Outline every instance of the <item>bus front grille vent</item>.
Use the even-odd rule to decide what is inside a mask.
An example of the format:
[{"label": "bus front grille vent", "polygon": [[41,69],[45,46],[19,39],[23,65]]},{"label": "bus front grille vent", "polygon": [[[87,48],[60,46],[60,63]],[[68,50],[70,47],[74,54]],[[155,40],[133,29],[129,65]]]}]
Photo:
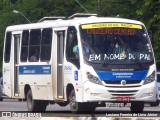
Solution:
[{"label": "bus front grille vent", "polygon": [[137,94],[138,90],[129,90],[125,91],[117,90],[109,90],[107,91],[111,93],[111,95],[116,96],[135,96],[133,95]]},{"label": "bus front grille vent", "polygon": [[[115,80],[117,81],[111,80],[105,80],[104,82],[107,84],[119,84],[120,85],[121,84],[121,80]],[[130,80],[125,82],[127,83],[125,84],[138,84],[142,81],[140,80]]]}]

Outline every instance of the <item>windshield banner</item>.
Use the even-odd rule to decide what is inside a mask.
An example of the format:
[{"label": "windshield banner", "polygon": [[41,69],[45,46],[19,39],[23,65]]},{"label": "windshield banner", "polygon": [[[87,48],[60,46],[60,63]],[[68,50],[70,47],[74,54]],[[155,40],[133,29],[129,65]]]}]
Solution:
[{"label": "windshield banner", "polygon": [[90,24],[82,25],[82,29],[87,29],[100,28],[129,28],[142,29],[142,26],[137,24],[133,24],[123,23],[99,23],[95,24]]},{"label": "windshield banner", "polygon": [[123,60],[127,58],[129,59],[127,60],[137,60],[135,59],[142,60],[146,60],[150,61],[151,59],[151,55],[149,54],[140,54],[136,56],[137,55],[133,54],[129,53],[129,54],[122,53],[120,54],[103,54],[105,55],[101,54],[91,54],[89,57],[89,61],[92,61],[90,62],[95,61],[99,61],[114,60]]},{"label": "windshield banner", "polygon": [[140,71],[136,71],[124,72],[112,72],[100,71],[96,71],[96,72],[98,75],[100,79],[104,81],[105,80],[124,80],[122,79],[129,80],[144,80],[145,79],[148,72],[148,70],[144,70]]}]

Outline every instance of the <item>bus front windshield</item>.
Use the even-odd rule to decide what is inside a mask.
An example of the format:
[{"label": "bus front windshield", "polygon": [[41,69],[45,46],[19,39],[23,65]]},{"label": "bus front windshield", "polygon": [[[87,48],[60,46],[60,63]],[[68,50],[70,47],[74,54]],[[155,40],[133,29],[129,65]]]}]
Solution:
[{"label": "bus front windshield", "polygon": [[137,64],[149,63],[154,60],[153,59],[153,54],[151,45],[149,41],[149,38],[143,26],[142,25],[122,23],[99,23],[95,24],[89,24],[81,25],[80,27],[81,35],[81,39],[83,51],[84,58],[87,62],[94,63],[98,63],[117,64],[130,64],[139,63]]}]

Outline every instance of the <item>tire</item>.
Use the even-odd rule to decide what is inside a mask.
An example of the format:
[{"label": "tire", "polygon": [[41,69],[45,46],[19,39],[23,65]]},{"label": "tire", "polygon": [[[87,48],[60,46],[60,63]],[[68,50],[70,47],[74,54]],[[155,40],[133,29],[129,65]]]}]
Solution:
[{"label": "tire", "polygon": [[83,106],[83,104],[78,102],[76,102],[76,98],[74,89],[73,89],[70,94],[69,99],[71,112],[74,113],[78,113],[82,112]]},{"label": "tire", "polygon": [[150,106],[154,107],[159,106],[159,101],[158,100],[155,102],[150,103]]},{"label": "tire", "polygon": [[72,113],[83,113],[81,112],[85,113],[89,113],[88,112],[90,113],[94,112],[97,105],[97,103],[90,103],[92,102],[88,103],[89,102],[85,103],[76,102],[76,97],[75,92],[76,91],[72,90],[69,97],[70,104],[70,108]]},{"label": "tire", "polygon": [[27,105],[28,111],[45,111],[47,106],[47,102],[46,101],[34,100],[32,95],[32,91],[30,89],[27,94]]},{"label": "tire", "polygon": [[130,109],[132,113],[142,113],[144,108],[144,102],[139,102],[141,101],[137,102],[139,101],[135,102],[132,102],[131,105]]},{"label": "tire", "polygon": [[68,105],[70,103],[66,102],[58,102],[57,104],[62,107],[64,107]]},{"label": "tire", "polygon": [[23,101],[23,99],[18,99],[18,101]]},{"label": "tire", "polygon": [[3,98],[1,96],[0,101],[3,101]]}]

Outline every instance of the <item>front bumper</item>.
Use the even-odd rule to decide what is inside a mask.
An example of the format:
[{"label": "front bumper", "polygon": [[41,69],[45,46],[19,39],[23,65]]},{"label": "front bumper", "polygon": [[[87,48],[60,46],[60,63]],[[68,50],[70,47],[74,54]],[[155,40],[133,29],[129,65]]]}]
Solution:
[{"label": "front bumper", "polygon": [[156,100],[156,81],[154,81],[151,83],[144,85],[141,84],[140,86],[132,86],[128,87],[128,86],[117,87],[113,86],[114,87],[108,87],[101,85],[96,84],[89,81],[88,81],[84,83],[84,88],[83,101],[86,102],[104,102],[102,101],[109,102],[114,102],[118,100],[116,98],[120,96],[126,96],[130,97],[130,101],[138,101],[151,102],[155,102]]}]

